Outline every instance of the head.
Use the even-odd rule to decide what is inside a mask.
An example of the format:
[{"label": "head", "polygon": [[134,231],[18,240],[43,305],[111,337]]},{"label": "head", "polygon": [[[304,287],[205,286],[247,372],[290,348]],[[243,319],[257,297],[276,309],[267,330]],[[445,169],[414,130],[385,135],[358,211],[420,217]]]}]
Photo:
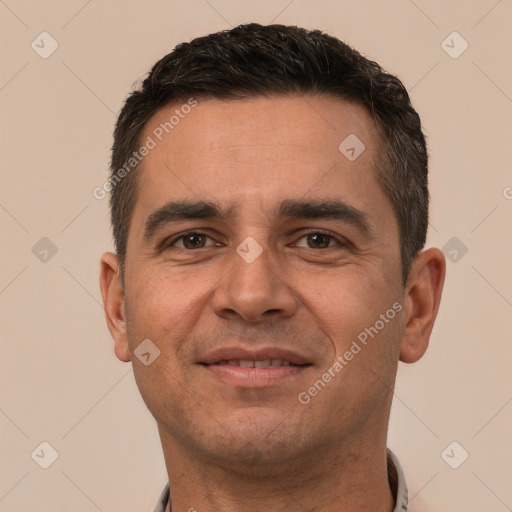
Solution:
[{"label": "head", "polygon": [[[361,444],[360,430],[385,437],[397,361],[414,362],[425,352],[438,308],[444,276],[444,259],[437,249],[424,250],[428,221],[427,152],[419,118],[401,81],[336,38],[302,28],[251,24],[184,43],[154,65],[145,81],[127,98],[115,128],[111,170],[111,211],[116,253],[103,256],[101,284],[107,317],[119,359],[133,362],[137,384],[167,443],[219,462],[235,463],[248,445],[256,447],[261,464],[308,456],[343,440]],[[227,361],[257,359],[282,362],[271,379],[251,383],[229,369]],[[141,350],[146,354],[146,365],[139,358]]]}]

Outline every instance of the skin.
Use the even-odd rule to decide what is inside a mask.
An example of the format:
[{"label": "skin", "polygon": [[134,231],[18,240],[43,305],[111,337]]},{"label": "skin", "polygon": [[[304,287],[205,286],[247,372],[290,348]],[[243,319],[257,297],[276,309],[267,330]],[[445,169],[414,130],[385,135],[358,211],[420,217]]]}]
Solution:
[{"label": "skin", "polygon": [[[200,511],[292,510],[362,512],[390,512],[394,508],[386,471],[386,441],[389,415],[398,361],[415,362],[425,353],[439,305],[445,274],[445,258],[436,247],[421,252],[415,260],[406,287],[402,287],[398,223],[391,204],[376,181],[378,135],[373,120],[363,107],[327,96],[285,96],[230,100],[202,100],[145,158],[128,240],[124,291],[120,285],[117,255],[108,252],[102,256],[100,282],[108,327],[115,341],[115,352],[120,361],[131,361],[140,393],[157,422],[168,473],[173,512],[194,508]],[[223,381],[199,363],[209,350],[229,345],[248,347],[280,347],[299,351],[311,365],[268,386],[237,385]],[[348,222],[330,219],[276,219],[271,210],[284,199],[340,199],[365,214],[374,232],[371,237]],[[150,241],[143,239],[144,224],[153,211],[172,200],[216,200],[223,208],[233,205],[239,209],[227,220],[209,219],[188,220],[162,226]],[[298,401],[298,394],[308,390],[365,329],[374,324],[396,302],[404,307],[306,406]],[[367,147],[355,161],[349,161],[338,149],[340,142],[353,132]],[[160,356],[146,367],[133,353],[144,339],[149,339],[160,349]],[[250,264],[234,250],[250,235],[264,251]],[[190,230],[200,231],[199,248],[186,248],[183,239],[158,251],[162,242]],[[143,140],[180,105],[169,105],[157,112],[144,127]],[[350,245],[338,245],[336,239],[308,238],[309,232],[327,231]]]}]

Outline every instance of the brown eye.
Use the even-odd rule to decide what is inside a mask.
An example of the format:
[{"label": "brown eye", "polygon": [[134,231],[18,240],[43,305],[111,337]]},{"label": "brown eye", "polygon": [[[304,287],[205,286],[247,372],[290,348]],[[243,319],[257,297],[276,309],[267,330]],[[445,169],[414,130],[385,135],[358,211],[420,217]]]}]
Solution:
[{"label": "brown eye", "polygon": [[188,249],[194,249],[198,247],[203,247],[204,245],[204,236],[199,234],[191,234],[184,237],[183,238],[183,242],[184,246]]},{"label": "brown eye", "polygon": [[[312,232],[301,237],[300,240],[305,239],[307,244],[296,244],[300,247],[314,249],[325,249],[334,248],[336,245],[340,248],[346,247],[348,244],[341,239],[329,233],[319,232]],[[333,244],[332,242],[336,242]]]},{"label": "brown eye", "polygon": [[210,246],[215,244],[206,245],[206,240],[208,239],[212,240],[211,237],[201,233],[196,232],[192,232],[185,235],[180,236],[170,243],[168,244],[168,248],[174,248],[191,250],[203,248]]},{"label": "brown eye", "polygon": [[318,234],[313,234],[307,235],[307,240],[309,245],[313,248],[320,248],[320,249],[329,247],[329,243],[330,243],[332,237],[328,235],[320,233],[316,233]]}]

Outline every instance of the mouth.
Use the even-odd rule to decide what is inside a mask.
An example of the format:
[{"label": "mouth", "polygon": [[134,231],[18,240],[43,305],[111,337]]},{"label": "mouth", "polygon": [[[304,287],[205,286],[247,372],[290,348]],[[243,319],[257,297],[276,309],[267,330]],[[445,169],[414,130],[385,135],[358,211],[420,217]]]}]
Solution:
[{"label": "mouth", "polygon": [[219,365],[224,365],[236,367],[247,368],[267,368],[271,367],[292,366],[300,366],[302,365],[297,365],[287,360],[281,359],[252,360],[232,359],[234,360],[224,360],[212,364]]},{"label": "mouth", "polygon": [[276,349],[248,350],[240,348],[228,348],[218,350],[206,356],[200,364],[213,377],[235,387],[244,388],[260,388],[275,385],[280,381],[294,379],[312,365],[305,356],[293,351]]}]

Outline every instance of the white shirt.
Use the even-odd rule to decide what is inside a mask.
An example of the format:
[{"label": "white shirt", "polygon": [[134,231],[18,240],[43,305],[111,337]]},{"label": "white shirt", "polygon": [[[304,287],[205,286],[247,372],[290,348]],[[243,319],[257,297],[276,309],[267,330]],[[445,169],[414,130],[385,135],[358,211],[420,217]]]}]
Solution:
[{"label": "white shirt", "polygon": [[[408,508],[408,492],[404,472],[397,458],[391,450],[387,449],[388,459],[388,479],[394,495],[396,491],[396,500],[393,512],[406,512]],[[169,484],[167,483],[160,496],[154,512],[171,512],[169,501]]]}]

